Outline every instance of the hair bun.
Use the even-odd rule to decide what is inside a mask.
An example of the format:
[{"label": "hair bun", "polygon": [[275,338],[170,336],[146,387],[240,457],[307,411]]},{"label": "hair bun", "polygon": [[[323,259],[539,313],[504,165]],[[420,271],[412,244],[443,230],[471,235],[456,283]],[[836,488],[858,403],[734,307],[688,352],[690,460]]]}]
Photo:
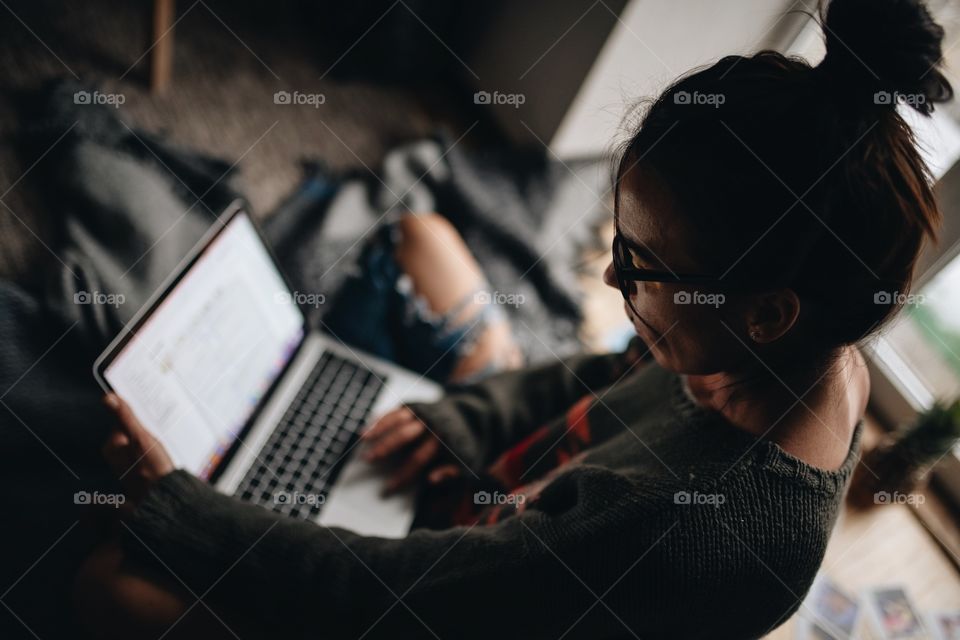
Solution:
[{"label": "hair bun", "polygon": [[832,0],[827,7],[825,16],[822,20],[827,50],[825,58],[817,68],[837,89],[871,95],[871,104],[883,106],[905,103],[927,115],[933,110],[934,103],[947,101],[953,97],[952,87],[940,71],[943,30],[933,19],[923,2],[916,0]]}]

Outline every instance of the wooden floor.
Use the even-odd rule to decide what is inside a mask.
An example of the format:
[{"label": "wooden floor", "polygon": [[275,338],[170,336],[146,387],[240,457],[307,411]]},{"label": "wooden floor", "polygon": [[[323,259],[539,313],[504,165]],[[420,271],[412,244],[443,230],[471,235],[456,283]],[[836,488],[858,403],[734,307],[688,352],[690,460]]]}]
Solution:
[{"label": "wooden floor", "polygon": [[[864,511],[856,511],[844,508],[828,547],[820,572],[853,596],[865,590],[888,585],[904,588],[920,613],[936,610],[960,610],[960,557],[951,557],[930,531],[922,523],[913,507],[902,505],[887,505]],[[879,425],[868,414],[863,442],[864,450],[874,446],[881,432]],[[796,616],[768,636],[768,640],[788,640],[795,637]],[[937,499],[927,492],[922,491],[931,500]]]},{"label": "wooden floor", "polygon": [[[869,512],[860,514],[844,513],[832,538],[821,571],[849,593],[854,594],[865,589],[886,585],[896,585],[904,587],[920,612],[939,609],[960,610],[960,575],[937,543],[911,512],[909,506],[880,506]],[[771,640],[787,640],[794,637],[795,619],[789,621],[767,637]]]}]

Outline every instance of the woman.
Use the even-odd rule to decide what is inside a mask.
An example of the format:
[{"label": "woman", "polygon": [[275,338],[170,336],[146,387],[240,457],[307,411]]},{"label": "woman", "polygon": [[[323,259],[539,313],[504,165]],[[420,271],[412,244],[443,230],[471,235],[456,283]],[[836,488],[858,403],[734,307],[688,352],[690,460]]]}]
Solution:
[{"label": "woman", "polygon": [[580,357],[491,377],[453,390],[438,403],[403,406],[379,420],[365,436],[373,461],[403,460],[397,481],[430,483],[420,527],[403,540],[374,539],[287,519],[220,495],[173,465],[117,397],[108,397],[122,424],[107,445],[107,457],[118,470],[136,465],[125,481],[135,507],[117,544],[104,546],[88,562],[77,585],[81,612],[94,619],[99,606],[155,632],[235,634],[348,637],[624,637],[757,638],[786,620],[798,607],[817,571],[854,464],[870,383],[856,346],[893,315],[925,238],[933,236],[939,220],[929,174],[895,105],[903,100],[924,114],[953,93],[938,69],[942,31],[916,0],[834,0],[825,17],[826,57],[816,68],[773,52],[730,57],[675,82],[647,109],[640,128],[625,147],[616,173],[616,238],[604,281],[620,290],[640,340],[626,354]]}]

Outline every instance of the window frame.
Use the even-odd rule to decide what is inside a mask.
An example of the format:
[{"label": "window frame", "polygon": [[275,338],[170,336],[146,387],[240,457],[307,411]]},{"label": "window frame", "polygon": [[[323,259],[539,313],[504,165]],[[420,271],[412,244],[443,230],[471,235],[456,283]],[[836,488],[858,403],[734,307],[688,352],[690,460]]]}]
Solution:
[{"label": "window frame", "polygon": [[[869,405],[869,409],[885,429],[891,430],[900,425],[912,422],[925,407],[925,398],[923,392],[916,389],[917,384],[922,385],[919,380],[905,380],[894,373],[889,357],[896,358],[883,343],[885,337],[874,338],[864,353],[872,383]],[[937,244],[928,243],[918,260],[913,290],[918,291],[954,259],[960,259],[960,161],[958,161],[936,182],[935,190],[944,219]],[[960,513],[960,456],[946,455],[937,464],[932,472],[931,482],[951,505]]]}]

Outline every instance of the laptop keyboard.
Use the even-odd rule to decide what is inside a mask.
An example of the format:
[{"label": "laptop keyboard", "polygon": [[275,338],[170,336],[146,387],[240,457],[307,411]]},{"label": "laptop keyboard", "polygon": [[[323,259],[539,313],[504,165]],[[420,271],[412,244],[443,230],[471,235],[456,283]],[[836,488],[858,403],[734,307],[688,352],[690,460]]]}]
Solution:
[{"label": "laptop keyboard", "polygon": [[259,453],[258,458],[238,486],[235,495],[246,501],[252,502],[290,516],[306,519],[314,517],[319,512],[348,452],[368,418],[372,407],[385,381],[357,363],[324,351],[276,428]]}]

